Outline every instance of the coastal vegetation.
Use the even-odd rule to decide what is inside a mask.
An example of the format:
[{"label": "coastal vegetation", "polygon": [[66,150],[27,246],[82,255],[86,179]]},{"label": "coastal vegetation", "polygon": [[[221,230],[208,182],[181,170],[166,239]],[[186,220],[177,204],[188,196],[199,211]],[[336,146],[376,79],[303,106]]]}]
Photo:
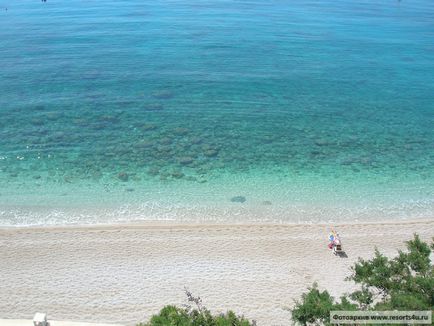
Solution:
[{"label": "coastal vegetation", "polygon": [[215,315],[212,314],[210,310],[203,306],[201,298],[193,296],[191,292],[186,289],[185,290],[189,303],[182,308],[171,305],[166,306],[156,315],[154,315],[148,323],[141,323],[136,326],[165,326],[169,325],[184,326],[255,326],[257,322],[253,321],[251,322],[242,316],[238,316],[232,311]]},{"label": "coastal vegetation", "polygon": [[[431,245],[421,240],[416,233],[413,239],[406,242],[406,251],[398,251],[398,255],[393,258],[389,258],[376,249],[373,258],[366,260],[361,258],[351,267],[351,275],[346,278],[347,281],[353,281],[359,285],[359,289],[343,296],[338,300],[332,297],[327,290],[321,291],[316,283],[298,300],[292,310],[292,324],[305,325],[330,325],[330,311],[344,311],[426,310],[434,310],[434,268],[430,258],[434,245],[434,237]],[[186,289],[186,293],[189,304],[182,308],[170,305],[166,306],[147,323],[140,324],[136,326],[159,326],[168,325],[191,326],[245,326],[256,325],[256,321],[250,321],[237,315],[232,311],[222,314],[214,315],[203,305],[200,297],[195,297]]]},{"label": "coastal vegetation", "polygon": [[401,311],[422,310],[434,310],[434,268],[430,258],[431,252],[434,248],[434,238],[431,245],[421,240],[417,234],[413,239],[406,242],[407,252],[399,251],[396,257],[390,259],[376,249],[373,258],[368,260],[360,259],[352,268],[352,274],[346,279],[360,285],[360,289],[342,297],[338,300],[334,299],[327,290],[320,291],[317,284],[313,285],[307,293],[303,294],[301,300],[297,301],[292,311],[292,318],[293,322],[303,325],[313,324],[318,325],[330,325],[330,311],[346,310],[351,311],[359,310],[366,311],[372,310],[376,311],[395,310]]}]

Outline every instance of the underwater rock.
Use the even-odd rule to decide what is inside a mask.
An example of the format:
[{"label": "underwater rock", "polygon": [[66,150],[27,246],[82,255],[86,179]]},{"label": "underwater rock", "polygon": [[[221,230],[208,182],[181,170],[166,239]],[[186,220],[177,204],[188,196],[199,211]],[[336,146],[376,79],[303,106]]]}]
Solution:
[{"label": "underwater rock", "polygon": [[102,122],[115,123],[119,122],[119,119],[116,117],[112,115],[103,115],[98,118],[98,121]]},{"label": "underwater rock", "polygon": [[126,188],[125,191],[128,192],[133,192],[136,190],[133,188]]},{"label": "underwater rock", "polygon": [[360,163],[364,165],[370,165],[373,161],[373,159],[369,157],[365,157],[360,159]]},{"label": "underwater rock", "polygon": [[164,110],[164,106],[162,104],[158,103],[149,103],[151,104],[146,104],[144,107],[145,110],[148,111],[160,111]]},{"label": "underwater rock", "polygon": [[153,146],[155,144],[152,141],[148,140],[142,140],[138,142],[135,146],[137,148],[149,148]]},{"label": "underwater rock", "polygon": [[45,115],[46,119],[51,120],[49,121],[54,121],[60,119],[63,115],[62,113],[58,112],[47,112]]},{"label": "underwater rock", "polygon": [[72,120],[73,124],[81,126],[85,126],[89,124],[89,121],[87,119],[81,118],[75,118],[73,119]]},{"label": "underwater rock", "polygon": [[194,160],[193,162],[189,164],[190,167],[194,168],[198,168],[203,164],[197,160]]},{"label": "underwater rock", "polygon": [[35,118],[31,119],[31,124],[36,126],[40,126],[44,125],[44,120],[39,118]]},{"label": "underwater rock", "polygon": [[90,127],[94,130],[102,130],[106,128],[107,126],[107,124],[103,123],[96,123],[94,124]]},{"label": "underwater rock", "polygon": [[151,94],[152,96],[153,97],[157,99],[169,99],[173,98],[174,94],[169,90],[158,90],[160,91],[156,91]]},{"label": "underwater rock", "polygon": [[35,180],[41,179],[41,175],[36,175],[32,177],[34,178],[32,179],[37,179]]},{"label": "underwater rock", "polygon": [[193,137],[194,138],[191,138],[190,142],[193,144],[197,144],[195,145],[202,143],[203,139],[199,137]]},{"label": "underwater rock", "polygon": [[162,153],[166,154],[170,152],[171,152],[171,147],[167,145],[158,145],[156,149],[158,153]]},{"label": "underwater rock", "polygon": [[52,139],[56,141],[59,141],[64,139],[65,137],[65,133],[61,131],[56,131],[58,132],[54,132],[51,136]]},{"label": "underwater rock", "polygon": [[340,165],[345,165],[343,166],[350,165],[357,163],[357,160],[356,160],[352,158],[344,158],[346,159],[342,159],[340,162]]},{"label": "underwater rock", "polygon": [[50,177],[54,177],[57,173],[57,171],[52,170],[48,170],[48,174]]},{"label": "underwater rock", "polygon": [[170,176],[176,179],[180,179],[184,177],[185,175],[182,171],[178,170],[173,171],[170,175],[172,175]]},{"label": "underwater rock", "polygon": [[215,147],[210,145],[211,144],[205,144],[201,146],[201,149],[204,151],[212,149],[216,148]]},{"label": "underwater rock", "polygon": [[262,143],[266,144],[270,144],[274,142],[276,139],[276,137],[274,136],[266,135],[261,138]]},{"label": "underwater rock", "polygon": [[172,162],[172,154],[171,156],[169,152],[156,152],[152,153],[152,158],[156,159],[157,160],[163,160],[167,162],[167,163]]},{"label": "underwater rock", "polygon": [[212,165],[210,164],[203,164],[195,170],[199,174],[206,174],[212,171]]},{"label": "underwater rock", "polygon": [[104,175],[100,172],[102,171],[94,171],[91,176],[92,178],[92,179],[96,180],[100,180],[103,176]]},{"label": "underwater rock", "polygon": [[112,151],[108,151],[104,153],[104,156],[108,158],[111,158],[116,156],[116,154]]},{"label": "underwater rock", "polygon": [[[175,149],[180,152],[185,154],[183,155],[186,156],[195,156],[194,153],[194,152],[189,151],[191,145],[187,143],[178,143]],[[190,153],[187,153],[188,152]]]},{"label": "underwater rock", "polygon": [[129,178],[129,175],[125,172],[119,172],[118,175],[118,179],[119,179],[124,182],[127,182]]},{"label": "underwater rock", "polygon": [[208,171],[208,170],[203,168],[202,166],[198,166],[195,170],[197,174],[202,175],[206,175]]},{"label": "underwater rock", "polygon": [[326,141],[328,140],[322,139],[316,139],[315,142],[316,145],[319,146],[325,146],[330,145],[330,142]]},{"label": "underwater rock", "polygon": [[224,168],[227,166],[222,162],[218,162],[214,164],[214,167],[218,169]]},{"label": "underwater rock", "polygon": [[159,143],[163,145],[169,145],[173,143],[173,139],[172,139],[168,137],[164,137],[160,139]]},{"label": "underwater rock", "polygon": [[139,129],[143,131],[151,131],[157,129],[157,125],[150,123],[149,123],[139,126]]},{"label": "underwater rock", "polygon": [[34,110],[39,111],[45,110],[45,106],[43,105],[35,105],[33,108]]},{"label": "underwater rock", "polygon": [[[128,146],[123,146],[119,145],[114,148],[114,150],[116,154],[117,157],[131,154],[132,151],[131,148],[127,147]],[[128,163],[128,161],[125,161],[125,163]]]},{"label": "underwater rock", "polygon": [[186,156],[187,157],[182,157],[179,159],[179,163],[183,165],[188,165],[192,163],[193,163],[194,159],[192,157]]},{"label": "underwater rock", "polygon": [[229,200],[232,202],[240,203],[244,203],[246,201],[246,197],[242,196],[236,196],[234,197],[233,197]]},{"label": "underwater rock", "polygon": [[218,151],[214,149],[211,149],[204,151],[204,155],[208,157],[214,157],[218,155]]},{"label": "underwater rock", "polygon": [[[40,127],[32,130],[33,131],[28,134],[35,136],[44,136],[48,134],[48,129]],[[37,140],[35,139],[37,144],[38,141],[43,143],[44,142],[48,139],[44,138],[39,138],[39,140]]]},{"label": "underwater rock", "polygon": [[189,133],[189,129],[188,128],[178,127],[173,129],[173,134],[177,135],[178,136],[183,136],[188,134]]},{"label": "underwater rock", "polygon": [[160,170],[160,169],[156,167],[152,167],[148,169],[147,174],[151,176],[155,176],[159,174]]}]

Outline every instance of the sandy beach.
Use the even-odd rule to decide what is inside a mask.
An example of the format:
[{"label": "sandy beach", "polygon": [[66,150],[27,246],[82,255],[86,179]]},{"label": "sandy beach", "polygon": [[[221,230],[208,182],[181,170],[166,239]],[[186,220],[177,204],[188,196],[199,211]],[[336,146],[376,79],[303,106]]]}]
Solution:
[{"label": "sandy beach", "polygon": [[[257,321],[259,325],[290,325],[290,313],[286,310],[314,281],[337,297],[355,286],[342,280],[350,273],[349,268],[359,257],[370,258],[375,246],[388,255],[394,255],[415,232],[427,240],[434,235],[434,219],[426,220],[363,224],[317,225],[211,225],[195,224],[185,225],[157,224],[5,229],[0,230],[0,318],[31,318],[36,311],[46,312],[51,319],[121,323],[129,325],[146,320],[166,304],[186,304],[185,288],[202,297],[204,304],[214,312],[230,309]],[[335,257],[327,248],[327,234],[333,226],[340,232],[347,257]]]}]

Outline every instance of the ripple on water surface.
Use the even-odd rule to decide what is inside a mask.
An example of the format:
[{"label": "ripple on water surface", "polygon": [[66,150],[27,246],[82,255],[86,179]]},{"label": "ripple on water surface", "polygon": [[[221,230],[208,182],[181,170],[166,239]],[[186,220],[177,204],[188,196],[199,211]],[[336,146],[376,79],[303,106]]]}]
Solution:
[{"label": "ripple on water surface", "polygon": [[136,220],[308,222],[389,218],[432,218],[434,191],[434,143],[432,86],[434,82],[434,54],[429,47],[433,32],[434,6],[428,0],[417,3],[357,4],[326,1],[322,5],[296,1],[289,4],[256,2],[224,4],[215,0],[199,6],[187,1],[119,4],[115,2],[95,3],[42,3],[23,1],[1,13],[0,87],[3,91],[0,101],[0,225],[115,222]]}]

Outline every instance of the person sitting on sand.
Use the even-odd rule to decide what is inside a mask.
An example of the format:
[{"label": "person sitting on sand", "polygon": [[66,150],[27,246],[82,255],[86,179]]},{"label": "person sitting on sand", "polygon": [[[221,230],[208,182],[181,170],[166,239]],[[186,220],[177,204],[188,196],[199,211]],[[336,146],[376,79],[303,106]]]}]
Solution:
[{"label": "person sitting on sand", "polygon": [[331,249],[333,248],[333,246],[340,244],[340,239],[339,235],[336,231],[332,229],[331,233],[329,235],[329,243],[328,248]]}]

